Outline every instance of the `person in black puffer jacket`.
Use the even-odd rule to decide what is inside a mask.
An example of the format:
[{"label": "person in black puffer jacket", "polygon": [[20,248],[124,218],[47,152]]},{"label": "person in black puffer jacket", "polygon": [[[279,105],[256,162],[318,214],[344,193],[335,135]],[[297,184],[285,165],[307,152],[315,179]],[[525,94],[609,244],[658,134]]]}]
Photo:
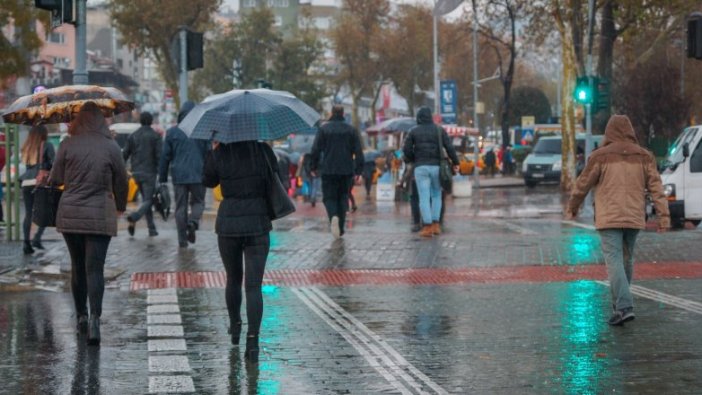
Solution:
[{"label": "person in black puffer jacket", "polygon": [[405,161],[414,165],[414,174],[419,196],[419,204],[423,227],[419,234],[423,237],[431,237],[441,233],[439,223],[442,206],[441,201],[441,188],[439,178],[439,168],[441,156],[440,149],[444,148],[453,166],[457,168],[459,161],[454,148],[446,131],[433,123],[431,110],[427,107],[421,107],[417,114],[417,125],[410,130],[403,146],[403,152]]},{"label": "person in black puffer jacket", "polygon": [[268,165],[274,174],[279,170],[274,152],[267,144],[253,141],[246,141],[228,144],[213,143],[213,150],[208,153],[204,164],[203,184],[210,189],[220,184],[223,198],[218,210],[215,226],[220,254],[227,273],[227,282],[225,295],[230,321],[231,342],[238,346],[242,322],[240,312],[242,299],[241,288],[243,274],[246,274],[245,283],[248,325],[245,356],[248,360],[256,361],[258,357],[258,338],[263,309],[263,303],[261,286],[270,243],[269,235],[272,225],[269,213],[268,190]]}]

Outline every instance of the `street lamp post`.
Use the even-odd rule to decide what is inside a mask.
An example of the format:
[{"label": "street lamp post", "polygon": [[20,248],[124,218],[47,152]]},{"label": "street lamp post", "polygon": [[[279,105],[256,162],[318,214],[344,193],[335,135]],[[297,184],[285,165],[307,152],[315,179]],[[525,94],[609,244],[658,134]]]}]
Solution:
[{"label": "street lamp post", "polygon": [[86,15],[87,11],[87,0],[77,0],[76,5],[76,24],[75,29],[76,33],[75,62],[76,62],[73,74],[73,84],[88,84],[89,82],[86,64],[87,35],[87,31],[86,27],[87,19]]}]

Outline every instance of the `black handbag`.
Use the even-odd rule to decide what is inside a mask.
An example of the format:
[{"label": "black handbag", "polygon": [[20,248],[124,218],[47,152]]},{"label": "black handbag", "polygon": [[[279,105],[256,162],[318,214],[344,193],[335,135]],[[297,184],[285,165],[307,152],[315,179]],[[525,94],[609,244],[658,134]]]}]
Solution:
[{"label": "black handbag", "polygon": [[32,211],[32,222],[41,227],[56,227],[56,218],[60,201],[62,194],[62,190],[53,186],[47,185],[45,186],[39,186],[35,187],[33,193],[34,199]]},{"label": "black handbag", "polygon": [[440,159],[439,166],[439,178],[441,187],[445,192],[450,193],[452,190],[453,170],[448,160],[447,155],[443,147],[442,130],[440,127],[437,127],[437,131],[439,146],[439,155]]},{"label": "black handbag", "polygon": [[157,187],[152,199],[154,210],[159,213],[162,217],[164,221],[167,221],[171,211],[171,200],[170,195],[167,184],[161,184]]},{"label": "black handbag", "polygon": [[272,221],[286,216],[296,211],[294,203],[288,195],[286,190],[282,183],[278,174],[274,172],[269,160],[268,156],[265,152],[263,153],[267,166],[267,173],[268,187],[269,191],[267,200],[269,216]]}]

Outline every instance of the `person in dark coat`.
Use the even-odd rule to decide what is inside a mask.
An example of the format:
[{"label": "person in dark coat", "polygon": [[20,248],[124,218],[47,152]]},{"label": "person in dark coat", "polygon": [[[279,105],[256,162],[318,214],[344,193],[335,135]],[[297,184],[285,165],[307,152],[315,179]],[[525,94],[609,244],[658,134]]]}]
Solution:
[{"label": "person in dark coat", "polygon": [[487,173],[492,177],[494,177],[496,170],[496,156],[492,148],[485,154],[485,164],[487,169]]},{"label": "person in dark coat", "polygon": [[47,141],[48,137],[48,130],[43,124],[32,127],[27,138],[21,148],[21,158],[26,167],[25,171],[20,177],[22,192],[22,196],[25,206],[25,217],[23,223],[23,229],[24,243],[23,250],[24,254],[30,254],[34,253],[34,249],[44,249],[41,240],[45,227],[38,227],[34,237],[30,239],[30,235],[32,223],[34,200],[34,189],[37,184],[44,184],[54,161],[55,157],[55,151],[53,145]]},{"label": "person in dark coat", "polygon": [[[88,333],[88,345],[100,345],[100,321],[104,288],[104,265],[109,244],[112,237],[117,235],[117,218],[126,210],[128,187],[128,177],[118,144],[112,139],[107,123],[100,110],[92,101],[83,105],[68,131],[69,137],[61,143],[50,177],[52,184],[64,186],[57,213],[56,226],[58,232],[62,233],[71,257],[71,287],[76,310],[78,331],[82,334]],[[89,310],[85,304],[89,301]]]},{"label": "person in dark coat", "polygon": [[442,190],[439,178],[439,168],[441,157],[441,149],[445,150],[452,165],[457,170],[459,161],[454,148],[446,131],[433,123],[431,110],[427,107],[421,107],[417,114],[417,125],[410,130],[404,144],[403,149],[405,161],[414,165],[414,175],[419,197],[419,203],[422,222],[422,229],[419,236],[430,237],[441,233],[440,224],[442,205]]},{"label": "person in dark coat", "polygon": [[349,206],[349,193],[354,181],[354,176],[358,176],[362,173],[364,160],[360,135],[354,127],[345,122],[343,107],[337,105],[332,108],[332,114],[328,122],[321,126],[315,138],[311,152],[312,168],[313,173],[321,172],[322,181],[323,201],[330,221],[331,231],[335,238],[343,236],[345,229],[345,219]]},{"label": "person in dark coat", "polygon": [[137,211],[132,213],[127,216],[129,234],[133,237],[135,229],[135,223],[145,216],[150,236],[158,236],[153,217],[152,207],[162,147],[162,137],[151,127],[154,117],[148,112],[143,112],[140,116],[141,127],[129,136],[123,152],[124,160],[131,160],[131,171],[141,196],[142,202]]},{"label": "person in dark coat", "polygon": [[[195,243],[200,220],[204,211],[205,187],[202,183],[202,173],[205,155],[208,149],[208,143],[204,140],[190,139],[179,127],[175,126],[167,130],[160,161],[159,180],[162,184],[167,182],[169,167],[171,174],[171,180],[173,184],[175,196],[175,218],[177,229],[179,247],[184,248],[188,246],[188,242]],[[179,123],[195,105],[190,101],[185,101],[177,118]],[[192,207],[188,215],[188,203]]]},{"label": "person in dark coat", "polygon": [[207,154],[204,169],[203,184],[210,189],[220,184],[223,198],[218,210],[215,226],[220,254],[227,274],[227,282],[225,296],[230,322],[231,342],[235,345],[239,344],[242,322],[240,312],[242,299],[241,288],[243,278],[245,286],[248,325],[245,356],[249,360],[254,361],[258,360],[259,348],[258,342],[263,310],[262,283],[270,242],[269,233],[272,228],[270,213],[268,165],[274,173],[278,171],[276,156],[267,144],[253,141],[247,141],[228,144],[213,143],[213,150]]}]

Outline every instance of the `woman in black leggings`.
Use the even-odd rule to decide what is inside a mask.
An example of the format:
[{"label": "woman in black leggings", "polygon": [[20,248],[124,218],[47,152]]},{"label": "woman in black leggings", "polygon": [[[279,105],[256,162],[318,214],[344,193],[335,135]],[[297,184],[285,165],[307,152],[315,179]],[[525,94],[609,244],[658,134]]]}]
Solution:
[{"label": "woman in black leggings", "polygon": [[248,361],[257,361],[259,353],[258,341],[263,311],[263,301],[261,288],[269,247],[269,235],[272,225],[269,214],[268,191],[268,165],[274,174],[278,174],[277,160],[271,148],[266,144],[253,141],[247,141],[227,144],[213,143],[213,149],[206,158],[203,177],[203,184],[211,189],[220,184],[223,198],[218,210],[215,227],[218,238],[219,251],[227,274],[225,297],[229,315],[231,340],[233,345],[239,345],[242,323],[240,310],[242,299],[242,279],[245,286],[248,323],[245,356]]},{"label": "woman in black leggings", "polygon": [[23,238],[24,242],[23,249],[24,254],[30,254],[34,253],[34,249],[44,249],[41,240],[44,231],[44,227],[38,227],[33,238],[30,237],[33,213],[34,193],[34,189],[38,183],[45,183],[55,158],[55,151],[53,145],[47,141],[48,137],[48,129],[43,125],[37,125],[32,128],[21,148],[21,154],[22,162],[26,165],[26,170],[20,177],[22,188],[22,196],[25,207],[25,215],[23,223]]}]

